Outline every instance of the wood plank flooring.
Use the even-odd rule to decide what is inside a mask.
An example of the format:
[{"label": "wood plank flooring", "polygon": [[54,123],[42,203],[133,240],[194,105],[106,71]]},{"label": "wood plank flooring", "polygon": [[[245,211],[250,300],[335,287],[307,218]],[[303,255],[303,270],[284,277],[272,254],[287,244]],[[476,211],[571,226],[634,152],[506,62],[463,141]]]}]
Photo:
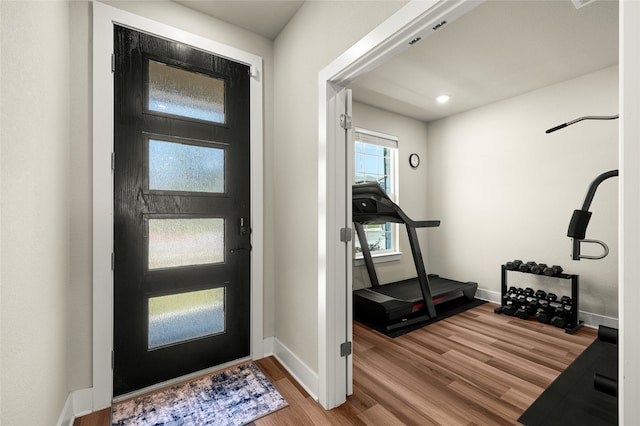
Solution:
[{"label": "wood plank flooring", "polygon": [[[354,394],[340,407],[327,412],[301,388],[275,358],[269,357],[256,362],[288,401],[289,406],[256,421],[255,426],[284,425],[515,425],[518,418],[543,391],[596,337],[596,329],[582,328],[573,336],[556,327],[492,313],[496,305],[489,303],[394,339],[387,337],[354,322]],[[74,426],[109,426],[109,409],[76,419]]]}]

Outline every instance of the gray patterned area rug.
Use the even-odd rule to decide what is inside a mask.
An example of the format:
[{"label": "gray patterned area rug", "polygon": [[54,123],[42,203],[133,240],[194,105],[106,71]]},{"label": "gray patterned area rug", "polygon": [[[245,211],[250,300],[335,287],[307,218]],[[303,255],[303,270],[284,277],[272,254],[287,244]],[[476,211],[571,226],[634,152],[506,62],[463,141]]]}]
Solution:
[{"label": "gray patterned area rug", "polygon": [[130,400],[114,404],[112,411],[112,426],[157,426],[244,425],[288,405],[282,396],[255,363],[251,362],[211,375]]}]

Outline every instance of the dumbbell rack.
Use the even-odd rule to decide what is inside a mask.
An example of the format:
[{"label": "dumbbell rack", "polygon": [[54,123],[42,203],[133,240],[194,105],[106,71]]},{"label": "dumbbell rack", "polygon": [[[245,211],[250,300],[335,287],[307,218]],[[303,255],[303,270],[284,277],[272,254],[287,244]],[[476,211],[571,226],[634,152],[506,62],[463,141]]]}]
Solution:
[{"label": "dumbbell rack", "polygon": [[[565,327],[565,332],[572,335],[584,325],[583,321],[578,320],[578,299],[579,277],[578,275],[561,273],[551,276],[545,276],[545,277],[558,279],[571,280],[571,289],[572,307],[573,307],[570,318],[570,327]],[[502,264],[501,267],[501,306],[504,306],[504,297],[507,292],[507,272],[506,265]],[[542,276],[528,272],[513,270],[513,272],[524,274],[529,274],[537,276]]]}]

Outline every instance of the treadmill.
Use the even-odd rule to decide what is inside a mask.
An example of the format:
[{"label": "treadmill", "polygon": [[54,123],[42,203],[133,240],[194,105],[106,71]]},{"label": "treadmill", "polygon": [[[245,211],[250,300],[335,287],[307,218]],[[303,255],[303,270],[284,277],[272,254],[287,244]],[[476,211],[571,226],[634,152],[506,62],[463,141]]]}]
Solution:
[{"label": "treadmill", "polygon": [[[389,332],[404,327],[430,321],[437,317],[437,305],[460,298],[465,298],[470,301],[474,299],[478,284],[474,282],[462,282],[440,277],[434,274],[428,274],[424,265],[417,234],[417,228],[440,226],[440,221],[413,221],[390,199],[377,182],[360,183],[352,186],[353,220],[372,287],[353,291],[354,316],[362,321],[374,324]],[[417,274],[415,278],[380,285],[376,272],[364,230],[365,224],[382,224],[388,222],[405,223]]]}]

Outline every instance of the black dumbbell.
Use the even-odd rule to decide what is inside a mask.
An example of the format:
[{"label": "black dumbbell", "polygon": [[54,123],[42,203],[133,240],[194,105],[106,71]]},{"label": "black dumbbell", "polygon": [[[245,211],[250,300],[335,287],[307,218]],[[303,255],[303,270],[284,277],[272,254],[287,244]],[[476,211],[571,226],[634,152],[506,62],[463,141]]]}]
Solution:
[{"label": "black dumbbell", "polygon": [[518,309],[518,305],[514,300],[510,300],[508,301],[507,301],[503,308],[502,312],[506,315],[510,316],[514,316],[516,312]]},{"label": "black dumbbell", "polygon": [[515,316],[521,319],[526,320],[532,315],[532,310],[530,306],[526,304],[524,304],[519,306],[515,313]]},{"label": "black dumbbell", "polygon": [[562,306],[562,304],[559,304],[554,307],[550,307],[550,303],[554,303],[557,299],[557,295],[553,293],[547,293],[542,290],[538,290],[535,295],[538,300],[538,306],[535,315],[536,318],[539,322],[547,324],[550,323],[552,318],[554,317],[556,308]]},{"label": "black dumbbell", "polygon": [[563,308],[568,324],[569,325],[573,325],[571,321],[573,317],[573,302],[571,298],[567,296],[563,296],[561,299],[561,303],[563,304]]},{"label": "black dumbbell", "polygon": [[564,328],[568,325],[572,308],[572,302],[571,298],[567,296],[563,296],[559,301],[552,302],[548,305],[554,309],[554,315],[551,319],[551,324],[555,326],[560,328]]},{"label": "black dumbbell", "polygon": [[515,302],[517,299],[517,294],[516,289],[515,287],[511,287],[503,297],[503,305],[504,305],[509,301],[511,300]]},{"label": "black dumbbell", "polygon": [[537,310],[535,316],[538,321],[542,323],[547,324],[551,321],[552,316],[552,312],[549,311],[548,303],[545,307],[541,304],[539,308]]},{"label": "black dumbbell", "polygon": [[521,260],[515,259],[517,260],[511,261],[506,263],[506,269],[509,270],[519,270],[520,265],[523,263],[522,260]]},{"label": "black dumbbell", "polygon": [[519,270],[521,272],[530,272],[533,267],[537,266],[536,262],[530,261],[525,264],[524,263],[520,265]]},{"label": "black dumbbell", "polygon": [[563,315],[557,315],[557,314],[551,319],[550,323],[555,326],[559,328],[565,328],[567,324],[567,318]]},{"label": "black dumbbell", "polygon": [[537,275],[543,274],[543,272],[547,266],[546,264],[540,263],[542,264],[538,264],[531,267],[530,272],[534,274],[539,274]]},{"label": "black dumbbell", "polygon": [[548,276],[556,276],[562,273],[563,272],[563,268],[558,265],[554,265],[550,267],[547,266],[544,270],[543,273]]},{"label": "black dumbbell", "polygon": [[535,294],[533,289],[529,288],[525,288],[522,295],[518,295],[517,300],[519,307],[514,315],[522,319],[528,319],[535,314],[538,307],[538,299]]}]

